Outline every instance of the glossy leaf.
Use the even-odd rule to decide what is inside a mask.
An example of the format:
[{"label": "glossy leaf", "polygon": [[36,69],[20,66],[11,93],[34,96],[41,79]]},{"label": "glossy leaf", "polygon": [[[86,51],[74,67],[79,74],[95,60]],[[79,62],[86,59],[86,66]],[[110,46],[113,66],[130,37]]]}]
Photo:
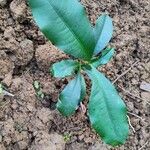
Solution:
[{"label": "glossy leaf", "polygon": [[77,58],[81,58],[85,60],[89,60],[92,56],[94,49],[95,45],[95,41],[93,31],[90,23],[86,15],[85,10],[82,6],[78,1],[79,0],[29,0],[29,4],[32,10],[33,15],[36,22],[46,37],[55,45],[66,53],[71,55]]},{"label": "glossy leaf", "polygon": [[103,50],[101,55],[97,58],[96,59],[92,64],[92,66],[96,67],[100,67],[99,66],[107,64],[113,56],[115,51],[115,49],[113,48],[105,48],[107,49]]},{"label": "glossy leaf", "polygon": [[126,107],[124,103],[118,94],[116,90],[109,80],[101,73],[97,71],[93,66],[90,70],[86,70],[87,74],[91,78],[92,82],[92,87],[90,99],[88,106],[89,115],[92,126],[96,131],[102,138],[106,143],[112,145],[112,146],[116,146],[124,143],[128,135],[129,130],[127,118],[127,112]]},{"label": "glossy leaf", "polygon": [[72,75],[76,72],[74,71],[77,71],[79,67],[79,63],[75,61],[71,60],[63,60],[63,61],[56,63],[52,65],[51,71],[54,77],[62,78],[65,77]]},{"label": "glossy leaf", "polygon": [[100,52],[106,47],[110,40],[112,36],[113,32],[113,25],[112,20],[108,15],[104,14],[102,15],[98,18],[98,19],[96,23],[96,25],[94,29],[95,36],[96,40],[96,44],[94,52],[95,56],[96,55]]},{"label": "glossy leaf", "polygon": [[85,95],[86,87],[85,88],[85,83],[84,79],[80,73],[76,76],[76,78],[71,81],[70,82],[64,89],[60,95],[57,103],[57,108],[61,113],[61,114],[65,116],[69,116],[73,114],[77,108],[79,104],[83,99]]}]

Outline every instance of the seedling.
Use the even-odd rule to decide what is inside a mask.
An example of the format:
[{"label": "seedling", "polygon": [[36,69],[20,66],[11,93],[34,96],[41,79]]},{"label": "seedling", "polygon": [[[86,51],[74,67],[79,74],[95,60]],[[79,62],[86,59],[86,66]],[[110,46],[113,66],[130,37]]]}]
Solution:
[{"label": "seedling", "polygon": [[44,93],[42,91],[40,83],[38,81],[34,81],[33,85],[36,93],[36,95],[38,98],[39,99],[44,99]]},{"label": "seedling", "polygon": [[55,63],[51,68],[53,76],[58,78],[70,76],[74,76],[74,79],[70,81],[61,93],[58,100],[57,105],[57,109],[65,116],[70,116],[75,113],[76,109],[83,100],[85,96],[86,92],[86,86],[84,78],[82,74],[83,72],[87,74],[92,81],[92,85],[91,94],[89,99],[88,110],[88,115],[92,126],[95,130],[108,145],[116,146],[124,143],[128,135],[129,129],[127,118],[127,112],[126,107],[124,103],[118,94],[115,88],[107,78],[100,72],[96,68],[105,64],[111,59],[114,53],[114,48],[106,47],[112,37],[113,29],[112,19],[106,14],[102,14],[98,19],[95,26],[93,28],[86,15],[85,10],[80,3],[76,0],[29,0],[29,4],[32,10],[33,15],[36,22],[46,37],[56,46],[67,54],[74,57],[75,60],[70,59]]},{"label": "seedling", "polygon": [[66,132],[63,136],[65,142],[69,142],[71,137],[71,134],[67,133]]}]

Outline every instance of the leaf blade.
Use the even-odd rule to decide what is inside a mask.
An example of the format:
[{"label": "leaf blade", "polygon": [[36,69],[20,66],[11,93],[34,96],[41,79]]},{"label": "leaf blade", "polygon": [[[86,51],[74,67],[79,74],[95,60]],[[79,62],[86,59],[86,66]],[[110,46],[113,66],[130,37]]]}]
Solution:
[{"label": "leaf blade", "polygon": [[107,64],[113,56],[115,52],[115,49],[113,48],[105,48],[107,49],[103,50],[101,56],[96,59],[96,61],[92,62],[92,66],[96,67],[96,68],[103,65]]},{"label": "leaf blade", "polygon": [[76,110],[79,104],[83,99],[85,95],[85,89],[82,89],[86,87],[85,86],[84,79],[80,73],[79,72],[75,79],[72,80],[64,89],[61,93],[58,100],[57,104],[57,108],[61,114],[65,116],[69,116],[73,114]]},{"label": "leaf blade", "polygon": [[56,63],[52,65],[51,70],[52,73],[54,77],[61,78],[69,76],[74,74],[76,70],[77,71],[78,69],[80,64],[77,62],[70,59],[68,60],[64,60]]},{"label": "leaf blade", "polygon": [[112,36],[113,32],[113,26],[112,19],[106,14],[104,14],[100,16],[96,22],[96,25],[94,29],[95,37],[97,42],[95,47],[94,54],[96,55],[100,52],[106,47],[110,40]]},{"label": "leaf blade", "polygon": [[92,56],[95,44],[94,36],[89,21],[86,16],[85,11],[81,5],[77,0],[46,0],[29,0],[29,4],[32,10],[33,15],[42,32],[43,32],[48,39],[52,41],[52,43],[68,54],[69,54],[77,58],[82,58],[86,60],[89,60]]},{"label": "leaf blade", "polygon": [[89,111],[89,115],[92,126],[96,131],[102,138],[106,143],[112,145],[112,146],[116,146],[124,143],[128,135],[129,130],[127,118],[127,111],[124,103],[121,99],[119,95],[117,93],[115,88],[105,76],[99,72],[93,67],[92,66],[91,70],[86,70],[86,72],[91,79],[92,81],[92,90],[88,107]]}]

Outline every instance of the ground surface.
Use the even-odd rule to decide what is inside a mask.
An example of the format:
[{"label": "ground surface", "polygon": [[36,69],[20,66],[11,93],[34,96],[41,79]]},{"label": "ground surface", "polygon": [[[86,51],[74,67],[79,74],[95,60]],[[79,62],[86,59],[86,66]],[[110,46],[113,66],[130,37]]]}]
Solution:
[{"label": "ground surface", "polygon": [[[52,63],[68,57],[60,52],[49,43],[45,39],[34,23],[27,6],[25,0],[0,0],[0,81],[4,84],[8,91],[14,94],[14,97],[0,97],[0,150],[20,150],[24,149],[35,150],[107,150],[112,148],[105,145],[101,141],[91,129],[89,123],[87,116],[82,114],[80,110],[72,118],[63,118],[54,108],[58,95],[61,90],[67,83],[69,79],[58,80],[51,77],[48,72],[48,68]],[[116,54],[111,62],[99,70],[105,73],[107,77],[113,81],[133,65],[132,69],[114,83],[122,96],[128,108],[130,121],[135,131],[135,133],[131,127],[129,137],[125,145],[114,149],[119,150],[138,150],[142,149],[149,150],[150,148],[150,93],[140,90],[140,84],[144,81],[150,84],[150,0],[82,0],[83,5],[86,6],[90,20],[94,23],[97,17],[103,12],[108,12],[113,19],[115,28],[114,35],[111,43],[116,49]],[[35,95],[35,91],[32,84],[36,80],[40,82],[45,95],[44,100],[39,100]],[[87,102],[88,97],[86,97],[85,106]]]}]

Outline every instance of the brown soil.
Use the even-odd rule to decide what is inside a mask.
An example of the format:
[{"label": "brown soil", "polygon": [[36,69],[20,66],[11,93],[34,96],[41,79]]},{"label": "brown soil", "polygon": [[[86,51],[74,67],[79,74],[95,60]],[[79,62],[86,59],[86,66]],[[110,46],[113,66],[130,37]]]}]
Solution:
[{"label": "brown soil", "polygon": [[[0,150],[21,150],[25,149],[34,150],[104,150],[113,149],[103,143],[91,129],[87,115],[83,115],[80,110],[73,116],[69,118],[62,117],[55,109],[55,104],[59,93],[68,82],[69,79],[63,79],[61,80],[53,78],[49,73],[49,67],[52,63],[69,57],[56,49],[51,43],[47,41],[38,29],[33,20],[30,12],[25,0],[0,0],[0,81],[4,84],[8,91],[14,94],[14,97],[2,96],[0,98]],[[150,0],[102,0],[81,0],[86,9],[90,19],[94,25],[97,17],[103,12],[108,12],[114,20],[115,29],[113,38],[110,44],[116,47],[116,54],[110,63],[100,69],[109,78],[113,81],[121,74],[131,67],[134,62],[138,61],[138,63],[128,72],[115,83],[116,86],[123,98],[128,108],[128,111],[134,114],[129,114],[130,121],[135,131],[135,134],[131,127],[129,137],[125,145],[114,149],[117,150],[138,150],[143,146],[142,150],[150,150],[150,93],[147,92],[140,89],[140,84],[144,81],[150,83],[150,46],[149,42],[150,36]],[[34,80],[41,82],[41,87],[45,96],[43,100],[37,98],[33,85]],[[85,106],[88,99],[87,95],[85,102]]]}]

